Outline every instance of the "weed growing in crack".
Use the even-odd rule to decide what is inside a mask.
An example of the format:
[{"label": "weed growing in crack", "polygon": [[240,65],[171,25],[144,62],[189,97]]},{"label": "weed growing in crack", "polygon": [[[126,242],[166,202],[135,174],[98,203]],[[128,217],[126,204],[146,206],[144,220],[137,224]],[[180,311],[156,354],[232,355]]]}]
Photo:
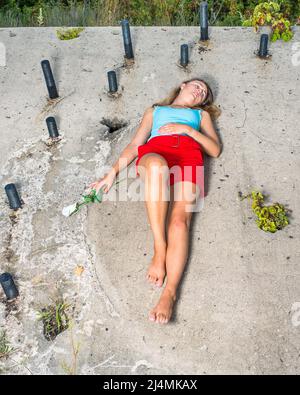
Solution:
[{"label": "weed growing in crack", "polygon": [[8,340],[6,335],[6,331],[1,331],[0,334],[0,359],[5,358],[7,358],[14,350],[12,346],[10,344]]},{"label": "weed growing in crack", "polygon": [[68,329],[69,325],[69,318],[67,314],[67,310],[71,306],[67,304],[62,300],[58,300],[52,305],[42,308],[38,313],[39,315],[38,320],[43,321],[43,329],[44,337],[49,341],[55,339],[57,335]]},{"label": "weed growing in crack", "polygon": [[256,191],[252,191],[251,193],[244,196],[239,191],[239,196],[242,201],[246,198],[252,198],[252,208],[253,212],[257,215],[258,219],[255,221],[259,228],[266,232],[274,233],[278,230],[282,229],[289,224],[287,215],[292,211],[286,208],[281,204],[276,202],[272,205],[266,206],[264,204],[264,200],[265,196],[260,192]]}]

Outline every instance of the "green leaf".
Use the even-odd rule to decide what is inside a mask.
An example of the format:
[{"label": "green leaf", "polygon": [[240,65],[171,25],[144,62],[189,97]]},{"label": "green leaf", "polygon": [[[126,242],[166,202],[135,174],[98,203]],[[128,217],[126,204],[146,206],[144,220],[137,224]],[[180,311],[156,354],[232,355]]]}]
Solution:
[{"label": "green leaf", "polygon": [[257,218],[255,221],[258,227],[264,231],[273,233],[280,229],[281,229],[289,223],[287,216],[287,212],[282,204],[276,203],[272,205],[268,206],[264,206],[263,203],[265,197],[261,192],[257,191],[252,191],[250,195],[251,195],[253,200],[251,206],[254,213],[256,214]]},{"label": "green leaf", "polygon": [[252,25],[252,20],[250,19],[248,20],[243,21],[242,26],[247,27],[251,27]]}]

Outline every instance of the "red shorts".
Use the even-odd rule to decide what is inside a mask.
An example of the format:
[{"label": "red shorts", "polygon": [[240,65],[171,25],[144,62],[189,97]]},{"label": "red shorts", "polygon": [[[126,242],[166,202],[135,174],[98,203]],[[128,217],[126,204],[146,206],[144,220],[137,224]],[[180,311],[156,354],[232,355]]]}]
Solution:
[{"label": "red shorts", "polygon": [[138,158],[135,164],[136,168],[136,175],[139,176],[137,169],[138,164],[142,156],[147,153],[157,153],[161,155],[166,159],[170,172],[170,185],[180,181],[190,181],[199,185],[201,192],[204,193],[204,163],[201,145],[192,138],[188,136],[179,134],[174,134],[172,135],[164,135],[152,137],[148,142],[138,147]]}]

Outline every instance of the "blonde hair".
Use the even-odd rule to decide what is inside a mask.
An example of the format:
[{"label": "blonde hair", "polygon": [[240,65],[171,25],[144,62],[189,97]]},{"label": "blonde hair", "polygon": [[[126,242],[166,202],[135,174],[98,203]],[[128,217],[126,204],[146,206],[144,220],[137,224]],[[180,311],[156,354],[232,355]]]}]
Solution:
[{"label": "blonde hair", "polygon": [[[187,80],[183,81],[183,83],[188,83],[192,81],[200,81],[204,83],[207,87],[208,91],[207,95],[205,99],[201,104],[192,107],[190,108],[197,109],[201,109],[207,111],[210,115],[213,120],[217,119],[221,114],[221,111],[219,107],[214,104],[214,98],[213,93],[211,88],[207,82],[200,78],[194,78]],[[167,97],[159,102],[153,104],[152,107],[159,106],[167,106],[172,104],[172,103],[179,94],[181,90],[181,83],[180,85],[172,89]]]}]

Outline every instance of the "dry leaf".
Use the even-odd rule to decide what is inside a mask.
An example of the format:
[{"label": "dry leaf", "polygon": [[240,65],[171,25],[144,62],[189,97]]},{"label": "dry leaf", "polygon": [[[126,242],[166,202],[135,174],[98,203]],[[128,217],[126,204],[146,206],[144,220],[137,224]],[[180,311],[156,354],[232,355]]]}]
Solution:
[{"label": "dry leaf", "polygon": [[75,268],[74,272],[77,276],[81,276],[84,270],[84,267],[79,265]]}]

